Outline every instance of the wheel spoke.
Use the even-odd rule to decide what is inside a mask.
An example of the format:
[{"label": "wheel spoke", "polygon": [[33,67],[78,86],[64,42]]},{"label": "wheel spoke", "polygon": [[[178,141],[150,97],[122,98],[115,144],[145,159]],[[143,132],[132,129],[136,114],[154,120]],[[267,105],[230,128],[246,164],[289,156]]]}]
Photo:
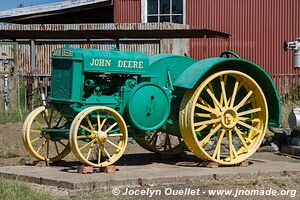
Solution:
[{"label": "wheel spoke", "polygon": [[227,134],[226,135],[226,136],[228,140],[229,147],[230,157],[230,161],[234,160],[233,159],[234,156],[236,159],[237,155],[235,148],[233,144],[232,136],[232,132],[230,129]]},{"label": "wheel spoke", "polygon": [[41,130],[43,130],[44,129],[41,123],[39,122],[35,119],[33,120],[37,127]]},{"label": "wheel spoke", "polygon": [[98,145],[99,143],[98,150],[98,164],[100,164],[101,160],[101,147],[99,142]]},{"label": "wheel spoke", "polygon": [[37,150],[36,152],[39,152],[45,145],[47,140],[45,140],[42,144]]},{"label": "wheel spoke", "polygon": [[206,136],[200,141],[200,146],[203,146],[208,143],[208,142],[214,133],[220,129],[221,128],[221,124],[218,124],[215,128],[211,129],[210,133]]},{"label": "wheel spoke", "polygon": [[169,150],[172,149],[172,146],[170,138],[170,134],[167,134],[166,138],[168,142],[167,146],[168,145],[169,146]]},{"label": "wheel spoke", "polygon": [[213,113],[217,115],[220,115],[220,112],[216,110],[205,106],[198,103],[196,103],[196,107],[197,107],[208,112]]},{"label": "wheel spoke", "polygon": [[49,150],[50,152],[49,144],[50,146],[49,139],[45,140],[47,141],[47,152],[46,157],[48,160],[49,157],[49,152],[50,154]]},{"label": "wheel spoke", "polygon": [[238,113],[238,116],[242,116],[255,113],[258,112],[262,111],[261,110],[261,107],[253,109]]},{"label": "wheel spoke", "polygon": [[98,131],[102,130],[100,128],[101,124],[100,115],[98,111],[96,113],[97,115],[97,119]]},{"label": "wheel spoke", "polygon": [[90,128],[90,131],[91,129],[93,133],[95,131],[93,126],[90,120],[88,114],[85,118],[88,123],[88,124]]},{"label": "wheel spoke", "polygon": [[237,110],[243,106],[244,106],[246,102],[253,93],[253,92],[254,91],[250,90],[247,95],[246,95],[242,101],[240,101],[240,102],[237,106],[233,107]]},{"label": "wheel spoke", "polygon": [[61,143],[63,142],[59,140],[58,142],[65,147],[67,147],[67,145],[63,143]]},{"label": "wheel spoke", "polygon": [[213,119],[199,122],[195,123],[194,122],[194,127],[202,126],[203,125],[207,125],[219,122],[222,120],[219,118],[216,119]]},{"label": "wheel spoke", "polygon": [[152,146],[156,146],[158,138],[158,134],[157,133],[152,143],[149,144]]},{"label": "wheel spoke", "polygon": [[113,129],[118,123],[116,121],[114,124],[109,127],[109,128],[105,130],[105,133],[107,133]]},{"label": "wheel spoke", "polygon": [[79,149],[81,150],[92,144],[96,139],[94,139],[92,140],[81,147]]},{"label": "wheel spoke", "polygon": [[47,118],[46,113],[44,110],[41,114],[45,121],[49,129],[51,126]]},{"label": "wheel spoke", "polygon": [[198,128],[194,130],[197,132],[202,131],[204,129],[209,125],[203,125]]},{"label": "wheel spoke", "polygon": [[237,118],[241,121],[251,121],[252,118],[246,117],[239,117]]},{"label": "wheel spoke", "polygon": [[239,81],[236,81],[234,87],[231,99],[230,104],[231,109],[234,105],[234,102],[236,97],[239,85]]},{"label": "wheel spoke", "polygon": [[94,137],[90,135],[81,135],[76,137],[78,138],[76,139],[94,139]]},{"label": "wheel spoke", "polygon": [[243,87],[244,81],[243,79],[241,82],[240,80],[240,83],[237,89],[237,94],[242,87]]},{"label": "wheel spoke", "polygon": [[222,110],[222,106],[221,106],[219,101],[217,100],[215,96],[209,88],[206,88],[206,90],[209,95],[212,99],[213,101],[217,106],[217,108],[218,106],[220,110]]},{"label": "wheel spoke", "polygon": [[149,140],[149,144],[151,144],[155,138],[156,137],[158,136],[156,132],[154,133],[153,134]]},{"label": "wheel spoke", "polygon": [[[210,90],[212,94],[215,94],[213,88],[211,84],[211,83],[212,82],[208,83],[209,90]],[[214,101],[213,101],[215,109],[217,106],[218,108],[218,104]]]},{"label": "wheel spoke", "polygon": [[110,141],[111,140],[106,139],[106,143],[107,142],[118,149],[119,150],[121,150],[121,148],[117,145]]},{"label": "wheel spoke", "polygon": [[215,158],[217,155],[217,160],[220,160],[221,148],[221,144],[225,133],[225,129],[222,129],[220,136],[219,136],[217,144],[213,153],[213,156],[211,157]]},{"label": "wheel spoke", "polygon": [[95,141],[94,139],[90,146],[86,159],[89,160],[89,158],[91,154]]},{"label": "wheel spoke", "polygon": [[164,151],[166,151],[168,146],[169,146],[169,142],[170,138],[169,139],[169,134],[165,134],[164,148]]},{"label": "wheel spoke", "polygon": [[204,99],[199,96],[198,101],[204,105],[205,106],[211,109],[213,109]]},{"label": "wheel spoke", "polygon": [[244,134],[236,127],[234,127],[234,129],[240,140],[247,151],[249,151],[248,146],[246,143],[246,142],[242,135]]},{"label": "wheel spoke", "polygon": [[29,131],[36,134],[40,134],[41,131],[40,130],[36,130],[32,129]]},{"label": "wheel spoke", "polygon": [[54,142],[57,154],[58,156],[60,154],[59,151],[57,144],[57,142],[55,140]]},{"label": "wheel spoke", "polygon": [[42,136],[36,138],[32,140],[31,139],[31,143],[34,143],[38,141],[42,138],[44,137]]},{"label": "wheel spoke", "polygon": [[108,137],[122,137],[124,135],[122,133],[119,133],[115,134],[109,134]]},{"label": "wheel spoke", "polygon": [[202,113],[195,113],[195,115],[193,116],[198,117],[207,118],[211,118],[211,115],[210,114]]},{"label": "wheel spoke", "polygon": [[262,131],[252,126],[241,121],[238,121],[237,123],[245,127],[258,133],[262,133],[260,132]]},{"label": "wheel spoke", "polygon": [[102,128],[107,120],[110,114],[108,112],[105,117],[102,121],[101,125],[100,126],[100,130],[102,130]]},{"label": "wheel spoke", "polygon": [[50,126],[51,126],[53,115],[54,110],[52,108],[50,114],[49,118],[49,122]]},{"label": "wheel spoke", "polygon": [[56,127],[58,127],[63,118],[63,116],[61,116],[57,122],[55,126]]},{"label": "wheel spoke", "polygon": [[227,79],[227,75],[225,75],[224,79],[225,79],[224,81],[222,76],[220,76],[220,83],[222,92],[220,102],[221,106],[223,103],[223,99],[224,101],[224,106],[227,107],[228,107],[228,104],[226,92],[225,88]]},{"label": "wheel spoke", "polygon": [[108,156],[110,162],[111,159],[111,156],[110,155],[105,147],[103,147],[103,149],[106,155]]},{"label": "wheel spoke", "polygon": [[80,128],[84,129],[86,131],[91,132],[89,133],[94,134],[94,131],[93,131],[86,127],[82,125],[80,125]]}]

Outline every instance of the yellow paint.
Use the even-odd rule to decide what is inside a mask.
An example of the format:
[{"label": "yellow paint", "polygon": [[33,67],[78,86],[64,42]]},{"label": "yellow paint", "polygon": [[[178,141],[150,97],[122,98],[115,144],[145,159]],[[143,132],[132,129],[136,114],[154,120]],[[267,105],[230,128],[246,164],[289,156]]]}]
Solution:
[{"label": "yellow paint", "polygon": [[[111,165],[117,161],[123,154],[126,148],[127,144],[128,136],[127,127],[125,122],[121,115],[116,111],[108,107],[102,106],[92,106],[81,111],[74,119],[71,125],[70,132],[70,146],[72,151],[79,161],[84,164],[96,167],[103,167]],[[81,128],[87,129],[83,124],[86,119],[90,128],[91,138],[95,138],[80,148],[78,141],[82,139],[82,135],[78,135],[78,130]],[[111,136],[114,138],[118,138],[118,142],[117,144],[112,141],[107,139],[109,136],[109,131],[110,131],[118,127],[120,133],[115,133]],[[104,131],[101,130],[108,118],[109,115],[113,118],[109,120],[115,120],[115,122]],[[88,116],[92,113],[97,112],[97,120],[95,124],[90,120]],[[100,160],[102,151],[109,158],[106,160]],[[115,148],[114,153],[108,152],[107,148],[110,144],[110,147]],[[107,112],[106,116],[102,120],[99,114],[103,112]],[[90,159],[91,155],[97,155],[97,160],[92,160]],[[86,156],[84,150],[86,147],[90,147]],[[98,145],[97,149],[92,147],[97,144]]]},{"label": "yellow paint", "polygon": [[[48,128],[43,126],[44,123],[50,128],[55,128],[51,124],[53,115],[51,114],[48,119],[44,114],[45,114],[45,107],[41,106],[32,111],[27,117],[24,122],[23,127],[23,143],[26,149],[30,154],[30,155],[39,160],[46,160],[50,162],[54,162],[60,160],[69,154],[70,152],[69,144],[64,144],[60,141],[53,141],[52,142],[51,137],[50,140],[48,135],[41,135],[39,131],[35,129],[37,128],[41,129]],[[62,147],[63,145],[63,150],[59,153],[58,148],[56,142],[59,142]],[[40,142],[38,141],[43,141],[41,145],[37,148],[34,148],[34,143]],[[55,152],[50,152],[49,146],[54,146],[55,144],[56,150]],[[44,122],[40,122],[37,121],[37,119],[40,115],[40,119],[44,119]],[[41,151],[46,147],[46,153]],[[52,114],[53,110],[51,110]],[[31,138],[34,137],[34,139]]]},{"label": "yellow paint", "polygon": [[118,67],[121,68],[127,68],[132,69],[130,68],[135,69],[140,69],[144,68],[143,63],[144,65],[143,61],[134,61],[122,60],[118,60]]},{"label": "yellow paint", "polygon": [[102,67],[110,67],[111,65],[111,60],[107,59],[100,59],[92,58],[90,64],[91,66]]},{"label": "yellow paint", "polygon": [[[268,119],[267,103],[264,95],[261,89],[254,79],[247,75],[241,72],[233,70],[228,70],[215,73],[209,76],[196,87],[192,90],[188,90],[185,94],[180,107],[179,121],[181,134],[187,146],[195,155],[201,159],[216,162],[222,165],[233,165],[242,162],[251,156],[259,147],[264,137],[266,131]],[[230,87],[227,81],[229,77],[236,82],[232,82],[232,91],[226,93],[226,87]],[[210,141],[214,144],[213,149],[207,152],[205,148]],[[227,148],[222,141],[228,141],[227,151],[223,150]],[[197,132],[204,134],[200,140]],[[204,102],[202,94],[207,94]],[[240,93],[242,87],[246,93]],[[222,88],[217,90],[213,87]],[[251,105],[248,107],[243,107],[246,105]],[[218,93],[213,92],[218,91]]]}]

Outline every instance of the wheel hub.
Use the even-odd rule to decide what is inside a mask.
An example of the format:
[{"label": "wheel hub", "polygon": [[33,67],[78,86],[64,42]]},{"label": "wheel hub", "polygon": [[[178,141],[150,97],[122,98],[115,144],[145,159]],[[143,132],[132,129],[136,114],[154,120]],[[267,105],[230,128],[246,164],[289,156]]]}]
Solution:
[{"label": "wheel hub", "polygon": [[107,138],[108,137],[106,133],[102,131],[98,131],[97,133],[97,137],[100,142],[105,142]]},{"label": "wheel hub", "polygon": [[221,114],[221,122],[223,127],[229,129],[230,129],[236,126],[236,125],[238,121],[238,116],[236,111],[230,108],[226,110]]}]

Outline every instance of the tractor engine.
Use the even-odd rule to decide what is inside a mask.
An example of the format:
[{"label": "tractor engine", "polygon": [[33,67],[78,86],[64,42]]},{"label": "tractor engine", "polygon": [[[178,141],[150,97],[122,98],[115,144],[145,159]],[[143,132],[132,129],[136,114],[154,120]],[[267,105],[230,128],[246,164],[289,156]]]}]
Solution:
[{"label": "tractor engine", "polygon": [[64,48],[54,51],[52,57],[53,63],[50,102],[64,117],[73,118],[84,109],[91,106],[100,105],[109,107],[117,111],[122,114],[131,129],[138,129],[144,131],[151,131],[159,128],[167,121],[170,111],[170,105],[171,95],[169,89],[152,82],[158,78],[149,74],[149,57],[143,53],[137,52],[121,52],[117,50],[105,51],[81,49]]}]

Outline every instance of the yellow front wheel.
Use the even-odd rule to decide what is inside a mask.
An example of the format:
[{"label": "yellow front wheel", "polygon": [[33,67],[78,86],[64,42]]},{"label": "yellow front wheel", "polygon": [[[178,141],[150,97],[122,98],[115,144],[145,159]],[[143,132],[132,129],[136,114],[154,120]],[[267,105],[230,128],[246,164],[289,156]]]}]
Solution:
[{"label": "yellow front wheel", "polygon": [[123,154],[125,150],[127,143],[128,137],[127,128],[125,122],[120,114],[116,111],[108,107],[102,106],[94,106],[85,109],[78,114],[73,121],[71,126],[70,137],[70,143],[72,151],[78,159],[84,164],[96,167],[102,167],[106,166],[111,165],[117,161]]},{"label": "yellow front wheel", "polygon": [[64,119],[58,112],[51,108],[47,108],[47,109],[43,106],[41,106],[32,111],[27,117],[24,122],[23,127],[23,142],[26,149],[33,157],[39,160],[42,160],[50,162],[54,162],[60,160],[69,154],[71,150],[70,150],[68,141],[53,139],[47,134],[43,134],[43,130],[50,129],[61,129],[64,122]]},{"label": "yellow front wheel", "polygon": [[193,89],[186,92],[182,101],[180,111],[180,127],[183,138],[186,144],[193,153],[201,159],[213,161],[223,165],[230,165],[239,163],[250,157],[259,147],[262,142],[266,131],[268,119],[268,110],[265,97],[259,85],[248,75],[238,71],[230,70],[215,73],[203,79],[199,85]]}]

